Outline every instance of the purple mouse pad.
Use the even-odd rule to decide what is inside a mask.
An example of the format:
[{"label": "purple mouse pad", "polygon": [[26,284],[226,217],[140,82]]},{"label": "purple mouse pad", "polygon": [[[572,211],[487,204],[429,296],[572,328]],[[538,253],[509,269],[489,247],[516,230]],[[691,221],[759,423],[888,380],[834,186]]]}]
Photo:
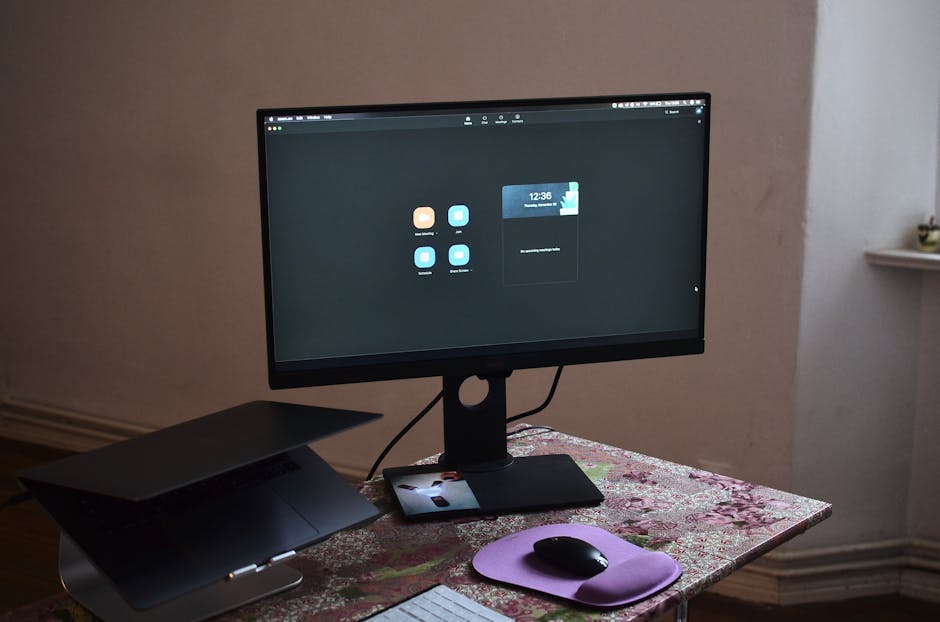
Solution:
[{"label": "purple mouse pad", "polygon": [[[608,607],[623,605],[641,600],[663,589],[675,581],[682,573],[682,568],[678,562],[664,553],[646,551],[599,527],[576,524],[550,524],[529,529],[506,536],[489,544],[479,551],[472,561],[473,567],[486,578],[521,586],[589,605]],[[592,577],[586,578],[576,576],[553,566],[536,556],[533,546],[536,541],[555,536],[570,536],[587,542],[600,551],[609,561],[608,568]]]}]

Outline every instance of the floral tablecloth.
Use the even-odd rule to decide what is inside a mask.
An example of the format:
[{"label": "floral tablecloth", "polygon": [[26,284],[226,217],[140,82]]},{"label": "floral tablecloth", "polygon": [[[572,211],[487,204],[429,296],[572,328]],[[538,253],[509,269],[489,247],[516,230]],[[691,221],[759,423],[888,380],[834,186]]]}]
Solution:
[{"label": "floral tablecloth", "polygon": [[[361,491],[384,512],[381,517],[366,527],[343,532],[300,553],[290,564],[305,574],[301,586],[221,616],[218,620],[246,622],[358,620],[440,582],[516,620],[649,620],[699,593],[742,566],[831,515],[829,504],[560,433],[531,429],[510,439],[510,452],[517,456],[556,453],[570,454],[604,494],[605,500],[600,506],[484,518],[463,518],[413,523],[404,522],[381,477],[366,483]],[[669,554],[681,563],[685,572],[672,586],[652,597],[630,606],[611,610],[594,610],[481,578],[471,567],[470,560],[483,546],[503,536],[535,526],[562,521],[599,526],[643,546]],[[5,615],[3,620],[79,622],[95,618],[64,593]]]}]

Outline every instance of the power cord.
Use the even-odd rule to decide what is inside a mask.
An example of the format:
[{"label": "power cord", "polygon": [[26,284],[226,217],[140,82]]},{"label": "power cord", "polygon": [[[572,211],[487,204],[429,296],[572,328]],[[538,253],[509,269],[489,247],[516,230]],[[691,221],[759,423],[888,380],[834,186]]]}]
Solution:
[{"label": "power cord", "polygon": [[543,403],[539,406],[531,410],[510,417],[506,419],[507,424],[536,414],[544,410],[549,405],[552,400],[558,385],[564,366],[562,365],[557,368],[551,387],[547,396]]},{"label": "power cord", "polygon": [[[517,437],[518,438],[524,438],[528,437],[556,431],[555,429],[549,426],[540,425],[538,426],[529,426],[507,433],[507,438]],[[527,433],[529,434],[522,434]]]},{"label": "power cord", "polygon": [[405,434],[425,416],[442,398],[445,392],[442,389],[427,405],[424,409],[415,416],[391,441],[385,448],[378,457],[367,475],[366,480],[371,480],[382,461],[389,452]]}]

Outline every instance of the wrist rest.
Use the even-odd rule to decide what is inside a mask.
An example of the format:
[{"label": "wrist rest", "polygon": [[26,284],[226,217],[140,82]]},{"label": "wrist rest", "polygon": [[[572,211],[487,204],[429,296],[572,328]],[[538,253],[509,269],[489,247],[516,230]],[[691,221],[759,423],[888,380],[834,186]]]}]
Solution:
[{"label": "wrist rest", "polygon": [[[592,606],[611,607],[632,603],[650,596],[672,584],[682,573],[682,565],[664,553],[647,551],[599,527],[576,524],[552,524],[529,529],[506,536],[489,544],[479,551],[471,564],[482,575],[491,579],[524,587]],[[609,562],[607,569],[590,578],[577,577],[550,565],[534,554],[532,545],[538,540],[556,536],[570,536],[586,541],[602,552]]]}]

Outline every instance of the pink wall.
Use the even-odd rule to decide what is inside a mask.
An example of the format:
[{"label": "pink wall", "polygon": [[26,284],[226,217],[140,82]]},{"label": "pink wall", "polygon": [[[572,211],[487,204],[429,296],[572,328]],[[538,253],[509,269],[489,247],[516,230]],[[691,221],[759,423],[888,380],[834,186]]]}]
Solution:
[{"label": "pink wall", "polygon": [[[343,2],[7,3],[0,35],[0,74],[6,95],[0,102],[3,160],[0,241],[0,366],[8,398],[158,427],[251,399],[268,398],[381,411],[386,420],[323,444],[319,451],[337,463],[365,470],[390,436],[437,392],[436,380],[420,380],[269,393],[265,377],[254,109],[261,106],[549,96],[704,89],[714,95],[706,355],[697,357],[569,368],[553,405],[542,420],[578,434],[687,463],[709,460],[740,476],[785,488],[790,484],[790,451],[816,3],[806,0],[786,3],[691,2]],[[521,410],[539,402],[550,384],[550,369],[515,374],[510,382],[511,408]],[[437,420],[421,425],[389,462],[406,462],[440,448]]]}]

